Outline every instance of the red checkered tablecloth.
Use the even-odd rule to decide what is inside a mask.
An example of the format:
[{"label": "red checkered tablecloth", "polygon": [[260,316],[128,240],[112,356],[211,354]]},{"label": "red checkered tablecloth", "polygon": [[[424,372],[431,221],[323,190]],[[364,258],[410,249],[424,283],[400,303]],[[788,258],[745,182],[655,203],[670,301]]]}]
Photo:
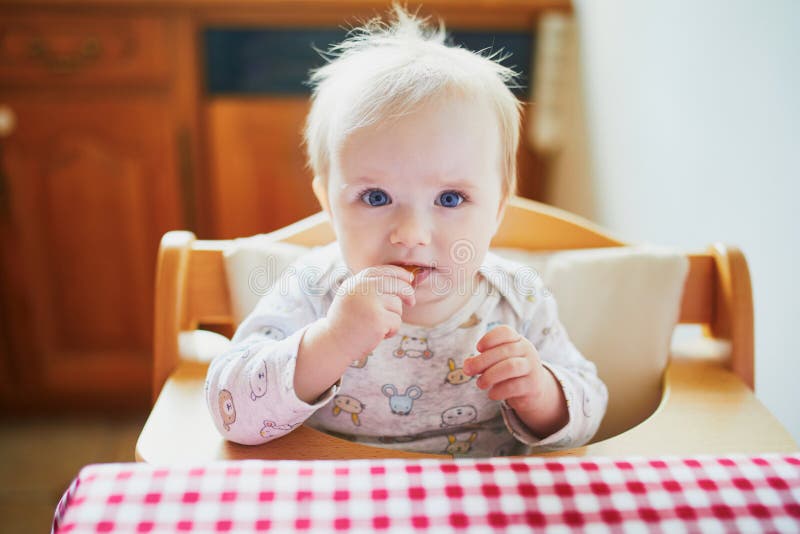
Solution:
[{"label": "red checkered tablecloth", "polygon": [[564,531],[572,527],[597,532],[635,531],[660,532],[800,532],[800,454],[682,458],[631,458],[626,460],[595,458],[544,459],[540,458],[503,458],[447,461],[429,460],[268,461],[221,462],[199,467],[158,468],[143,464],[93,465],[83,468],[58,505],[53,527],[56,533],[227,532],[295,531],[406,532],[490,532]]}]

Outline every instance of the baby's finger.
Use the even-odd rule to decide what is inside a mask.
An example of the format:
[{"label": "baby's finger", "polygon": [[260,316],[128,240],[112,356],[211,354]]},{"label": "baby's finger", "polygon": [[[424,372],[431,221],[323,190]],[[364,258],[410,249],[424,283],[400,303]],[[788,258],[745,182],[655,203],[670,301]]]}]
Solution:
[{"label": "baby's finger", "polygon": [[408,271],[399,266],[388,264],[384,265],[378,265],[369,267],[360,272],[359,275],[369,278],[374,278],[388,276],[401,279],[409,283],[410,284],[413,279],[413,275]]},{"label": "baby's finger", "polygon": [[412,306],[415,304],[415,296],[413,286],[404,280],[388,276],[372,279],[377,291],[381,294],[397,295],[402,300],[405,305]]},{"label": "baby's finger", "polygon": [[396,335],[399,330],[402,321],[400,314],[390,313],[386,320],[389,325],[389,328],[384,336],[384,340],[390,338]]},{"label": "baby's finger", "polygon": [[487,392],[487,396],[491,399],[497,401],[532,395],[534,392],[531,381],[521,377],[517,377],[499,383],[495,385]]},{"label": "baby's finger", "polygon": [[521,338],[520,334],[513,328],[507,325],[501,325],[494,328],[488,332],[477,342],[476,347],[479,352],[484,352],[492,348],[505,343],[515,342]]},{"label": "baby's finger", "polygon": [[504,381],[519,377],[529,375],[532,369],[531,363],[527,358],[521,357],[513,357],[502,361],[490,367],[477,379],[476,384],[480,389],[488,389]]},{"label": "baby's finger", "polygon": [[397,295],[385,293],[380,295],[380,299],[384,309],[397,315],[402,317],[403,310],[403,306],[401,298]]},{"label": "baby's finger", "polygon": [[528,350],[525,338],[521,338],[516,341],[502,344],[486,351],[476,356],[471,357],[464,360],[463,370],[465,374],[471,375],[475,375],[483,373],[492,366],[502,361],[513,357],[524,356]]}]

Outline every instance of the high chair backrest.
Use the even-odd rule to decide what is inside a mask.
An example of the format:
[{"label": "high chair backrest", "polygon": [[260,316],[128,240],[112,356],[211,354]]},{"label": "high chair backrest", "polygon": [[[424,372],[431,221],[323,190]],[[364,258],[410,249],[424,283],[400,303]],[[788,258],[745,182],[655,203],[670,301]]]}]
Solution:
[{"label": "high chair backrest", "polygon": [[[158,261],[155,306],[153,397],[154,402],[165,381],[179,363],[179,336],[181,332],[193,331],[204,325],[233,325],[234,319],[222,252],[233,242],[196,240],[191,232],[176,231],[167,233],[162,240]],[[714,244],[705,252],[687,254],[689,266],[681,304],[679,322],[704,325],[707,335],[727,341],[731,347],[727,364],[752,390],[753,386],[753,317],[750,281],[746,260],[738,249]],[[627,245],[592,223],[562,210],[522,198],[514,198],[510,202],[501,225],[492,243],[492,247],[505,247],[541,251],[552,251],[606,247],[622,247]],[[334,234],[325,216],[320,213],[269,234],[270,239],[306,246],[321,245],[334,240]]]}]

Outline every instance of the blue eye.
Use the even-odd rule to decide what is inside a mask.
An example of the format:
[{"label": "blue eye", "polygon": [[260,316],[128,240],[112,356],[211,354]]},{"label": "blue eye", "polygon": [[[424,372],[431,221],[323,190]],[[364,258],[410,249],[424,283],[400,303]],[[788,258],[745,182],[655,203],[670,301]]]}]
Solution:
[{"label": "blue eye", "polygon": [[463,195],[455,191],[446,191],[441,194],[437,200],[437,204],[447,208],[452,208],[456,207],[462,203],[465,199]]},{"label": "blue eye", "polygon": [[378,189],[372,189],[365,192],[360,197],[362,201],[371,206],[376,207],[387,205],[391,202],[387,193],[382,190]]}]

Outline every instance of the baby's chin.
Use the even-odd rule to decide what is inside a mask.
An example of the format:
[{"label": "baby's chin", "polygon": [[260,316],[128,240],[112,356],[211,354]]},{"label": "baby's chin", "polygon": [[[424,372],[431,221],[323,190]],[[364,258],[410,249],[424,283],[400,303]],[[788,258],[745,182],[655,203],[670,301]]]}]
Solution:
[{"label": "baby's chin", "polygon": [[478,270],[470,271],[465,270],[457,273],[455,275],[442,269],[435,269],[430,272],[429,276],[421,280],[415,287],[416,293],[418,298],[430,297],[433,301],[447,298],[455,294],[461,294],[472,293],[477,287],[481,276]]},{"label": "baby's chin", "polygon": [[444,292],[429,291],[422,289],[415,291],[415,305],[410,307],[404,307],[402,318],[403,322],[424,327],[432,327],[446,320],[459,310],[472,296],[471,292],[456,290]]}]

